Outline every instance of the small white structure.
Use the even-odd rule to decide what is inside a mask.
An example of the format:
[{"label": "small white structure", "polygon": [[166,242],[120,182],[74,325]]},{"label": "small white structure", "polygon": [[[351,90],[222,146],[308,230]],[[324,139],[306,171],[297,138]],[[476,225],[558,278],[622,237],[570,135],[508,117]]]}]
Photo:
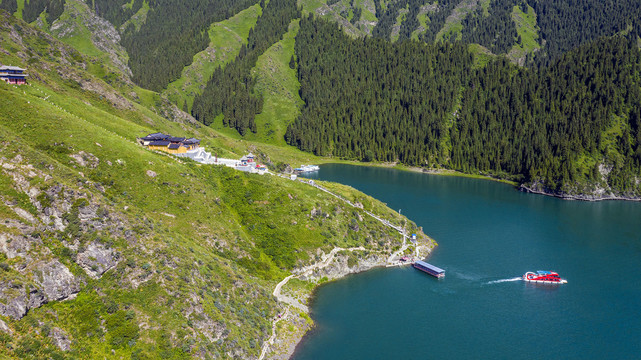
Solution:
[{"label": "small white structure", "polygon": [[207,152],[202,148],[198,148],[191,150],[184,153],[175,154],[176,156],[189,158],[197,162],[205,164],[215,164],[215,158],[210,154],[212,153]]},{"label": "small white structure", "polygon": [[222,165],[233,168],[240,171],[254,173],[263,174],[268,173],[267,168],[263,165],[259,164],[254,161],[254,155],[250,153],[242,157],[240,160],[219,158],[211,155],[211,153],[207,152],[202,148],[196,148],[196,149],[188,151],[184,153],[174,154],[176,156],[189,158],[195,161],[203,164]]}]

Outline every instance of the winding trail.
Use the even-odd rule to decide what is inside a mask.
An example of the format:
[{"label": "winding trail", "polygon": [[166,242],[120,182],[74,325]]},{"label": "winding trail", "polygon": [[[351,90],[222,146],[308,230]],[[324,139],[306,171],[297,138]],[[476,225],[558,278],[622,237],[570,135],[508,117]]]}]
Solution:
[{"label": "winding trail", "polygon": [[[279,301],[302,311],[308,314],[308,306],[301,304],[296,298],[281,294],[282,288],[293,278],[311,274],[313,271],[327,267],[334,259],[337,252],[342,251],[347,251],[366,250],[363,246],[351,248],[343,248],[337,247],[333,249],[327,254],[323,254],[321,261],[303,268],[286,277],[276,285],[272,294]],[[401,226],[397,226],[382,218],[366,210],[362,210],[368,215],[379,221],[386,226],[398,231],[403,236],[403,243],[400,249],[390,255],[386,261],[386,266],[396,266],[403,263],[395,263],[394,259],[400,256],[413,243],[406,241],[409,237]],[[272,336],[263,343],[261,354],[258,360],[263,360],[276,337],[276,326],[278,322],[286,318],[289,314],[289,307],[285,310],[285,315],[274,320],[272,327]],[[355,204],[339,195],[334,193],[310,180],[302,179],[296,179],[300,182],[312,186],[337,198],[345,202],[350,206],[362,209],[362,206]],[[290,177],[284,174],[275,174],[281,177],[289,179]]]},{"label": "winding trail", "polygon": [[263,360],[269,348],[269,345],[272,345],[276,337],[276,327],[278,322],[287,318],[289,314],[289,309],[286,309],[284,315],[274,320],[272,327],[272,333],[271,337],[267,340],[265,342],[262,347],[261,354],[258,359],[259,360]]},{"label": "winding trail", "polygon": [[[282,287],[292,278],[311,274],[314,271],[328,266],[333,260],[337,252],[345,250],[347,251],[366,250],[362,245],[361,247],[349,248],[341,248],[337,247],[331,250],[329,254],[324,254],[321,261],[303,268],[294,274],[289,275],[276,285],[272,294],[276,297],[278,301],[294,307],[307,313],[308,311],[308,307],[300,303],[297,299],[281,294]],[[272,336],[263,343],[261,354],[258,360],[263,360],[269,348],[273,343],[276,335],[275,331],[277,323],[289,314],[289,308],[286,308],[285,316],[275,319],[272,326]]]}]

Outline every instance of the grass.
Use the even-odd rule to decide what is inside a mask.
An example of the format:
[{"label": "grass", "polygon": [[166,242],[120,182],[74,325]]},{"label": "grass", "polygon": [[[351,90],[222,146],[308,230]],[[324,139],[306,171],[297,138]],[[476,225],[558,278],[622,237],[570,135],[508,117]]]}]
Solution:
[{"label": "grass", "polygon": [[523,65],[526,55],[534,52],[541,48],[538,40],[539,38],[539,29],[537,25],[537,15],[532,7],[528,5],[528,12],[524,13],[519,6],[514,6],[511,16],[515,23],[518,35],[521,39],[521,42],[514,45],[507,55],[512,62]]},{"label": "grass", "polygon": [[354,0],[354,5],[362,9],[361,20],[364,20],[368,22],[376,22],[377,18],[375,12],[374,2],[371,0]]},{"label": "grass", "polygon": [[468,14],[476,9],[477,5],[476,0],[463,0],[453,9],[451,14],[448,17],[444,25],[435,36],[435,41],[442,41],[446,39],[457,40],[461,40],[463,27],[462,22],[463,20]]},{"label": "grass", "polygon": [[399,10],[399,11],[392,29],[391,38],[390,36],[392,42],[396,42],[399,38],[399,34],[400,28],[402,24],[405,20],[407,16],[409,9],[409,4],[404,8]]},{"label": "grass", "polygon": [[81,21],[79,14],[85,13],[91,11],[86,4],[78,1],[67,1],[65,5],[65,10],[57,21],[62,24],[60,28],[63,31],[67,29],[72,29],[74,30],[62,36],[61,32],[53,32],[56,37],[62,41],[70,45],[83,54],[95,57],[100,57],[104,61],[109,59],[104,53],[97,49],[91,40],[91,32]]},{"label": "grass", "polygon": [[264,98],[263,111],[255,117],[258,132],[256,139],[252,139],[253,135],[247,136],[245,140],[255,140],[276,145],[286,146],[284,137],[287,127],[300,113],[300,109],[303,104],[298,92],[300,85],[297,78],[296,70],[289,67],[289,62],[294,53],[295,38],[299,28],[299,20],[295,20],[290,24],[288,32],[284,35],[282,40],[270,47],[264,54],[260,56],[252,73],[257,79],[255,92]]},{"label": "grass", "polygon": [[17,0],[17,9],[15,13],[13,15],[18,18],[21,19],[22,19],[22,12],[24,8],[25,2],[25,0]]},{"label": "grass", "polygon": [[[120,28],[120,33],[124,33],[128,26],[133,25],[135,29],[135,31],[139,31],[146,19],[147,14],[150,8],[149,4],[147,0],[144,0],[141,8],[129,19],[122,24]],[[131,3],[133,7],[133,2]]]},{"label": "grass", "polygon": [[[14,54],[32,51],[38,58],[29,65],[30,86],[13,86],[0,82],[0,149],[7,160],[18,157],[50,177],[28,177],[28,188],[42,192],[53,186],[62,186],[73,204],[91,203],[113,216],[105,231],[70,227],[63,231],[42,231],[29,256],[56,258],[83,280],[78,297],[62,302],[54,301],[31,311],[20,321],[2,318],[14,331],[13,336],[0,336],[0,345],[8,358],[60,358],[57,348],[47,334],[54,328],[62,329],[73,341],[67,357],[184,358],[199,350],[216,358],[225,358],[229,351],[240,352],[245,357],[257,358],[262,340],[268,338],[271,328],[269,320],[278,310],[270,289],[296,266],[309,264],[318,248],[362,246],[369,248],[389,248],[398,245],[398,234],[336,198],[307,185],[278,177],[242,173],[225,167],[203,166],[146,150],[133,141],[138,136],[157,131],[200,138],[206,149],[240,157],[248,149],[275,161],[318,162],[316,157],[278,143],[257,143],[226,136],[210,128],[165,119],[157,114],[164,100],[160,94],[134,87],[139,102],[116,101],[111,95],[119,91],[66,57],[66,73],[93,85],[88,88],[57,73],[59,59],[73,53],[64,44],[26,37],[18,44],[7,35],[10,24],[2,22],[0,45]],[[264,120],[284,127],[287,120],[279,114],[288,112],[291,120],[297,110],[297,100],[282,104],[274,101],[284,89],[297,94],[294,71],[288,67],[297,28],[295,21],[284,38],[261,57],[256,68],[274,68],[273,77],[259,78],[259,89],[266,96]],[[110,244],[121,261],[99,279],[88,278],[73,258],[78,252],[62,242],[71,239],[78,240],[82,247],[92,240]],[[353,189],[339,184],[323,183],[335,191],[396,222],[405,220],[383,204]],[[0,196],[30,212],[41,215],[26,194],[15,186],[10,176],[0,175]],[[68,155],[87,152],[99,159],[95,168],[81,166]],[[7,273],[31,287],[29,271]],[[70,224],[79,222],[76,204],[65,214]],[[19,64],[22,59],[15,55],[0,53],[0,61]],[[212,343],[204,334],[206,328],[223,329]],[[5,219],[18,219],[6,205],[0,208]],[[360,231],[353,230],[353,222],[359,223]],[[86,66],[91,57],[81,57]],[[146,175],[149,169],[157,176]]]},{"label": "grass", "polygon": [[210,44],[208,48],[196,54],[193,59],[192,64],[184,68],[181,77],[177,80],[169,84],[164,93],[168,98],[182,109],[186,108],[190,112],[196,95],[201,93],[210,77],[217,68],[223,66],[234,59],[240,50],[242,44],[246,44],[249,31],[255,24],[262,12],[259,3],[240,12],[229,19],[211,25],[209,29]]},{"label": "grass", "polygon": [[417,16],[417,19],[419,23],[419,27],[413,31],[411,35],[411,39],[416,40],[418,40],[419,35],[427,29],[430,19],[426,11],[421,10]]},{"label": "grass", "polygon": [[496,57],[490,50],[479,44],[469,44],[468,49],[474,56],[474,67],[481,68],[491,61]]},{"label": "grass", "polygon": [[[326,1],[320,0],[299,0],[298,5],[302,7],[302,14],[307,17],[310,13],[340,24],[345,33],[352,37],[362,37],[368,34],[374,26],[373,24],[354,25],[349,22],[353,14],[353,10],[350,6],[350,0],[341,0],[331,6],[327,5]],[[364,3],[371,0],[354,0],[354,7],[361,7],[363,10],[361,18],[370,21],[375,21],[374,7],[373,2],[367,4],[372,7],[370,12]]]}]

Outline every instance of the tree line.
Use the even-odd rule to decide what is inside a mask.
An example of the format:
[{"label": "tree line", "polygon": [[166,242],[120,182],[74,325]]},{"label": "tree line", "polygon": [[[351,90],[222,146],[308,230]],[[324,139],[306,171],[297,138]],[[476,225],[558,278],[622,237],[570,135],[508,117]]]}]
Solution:
[{"label": "tree line", "polygon": [[578,181],[601,182],[601,165],[609,164],[608,185],[620,191],[640,191],[635,181],[641,176],[641,116],[638,80],[641,75],[641,56],[635,41],[621,36],[599,39],[568,52],[546,67],[539,69],[520,68],[501,58],[480,69],[473,69],[472,57],[463,43],[424,44],[416,42],[391,43],[377,39],[349,39],[335,24],[306,16],[301,22],[295,46],[301,97],[305,103],[300,115],[287,129],[286,139],[289,144],[318,155],[358,160],[399,161],[408,165],[445,167],[466,172],[483,172],[526,182],[541,181],[551,188]]},{"label": "tree line", "polygon": [[264,9],[254,28],[250,29],[247,45],[242,45],[239,53],[235,60],[222,68],[217,68],[207,83],[205,88],[201,94],[196,96],[192,108],[192,115],[199,121],[207,125],[211,124],[218,115],[223,114],[223,125],[235,128],[242,136],[248,131],[256,132],[255,115],[262,111],[263,98],[253,94],[255,80],[250,71],[256,64],[258,57],[277,41],[281,40],[292,20],[300,17],[300,10],[297,6],[295,0],[270,0],[269,3],[261,2]]},{"label": "tree line", "polygon": [[[546,66],[569,50],[603,36],[632,32],[641,35],[641,6],[637,0],[594,0],[572,1],[542,0],[490,0],[486,15],[480,3],[476,4],[476,8],[463,18],[461,34],[464,42],[481,44],[496,54],[506,54],[518,40],[518,35],[511,14],[516,5],[526,14],[530,5],[537,15],[537,25],[540,30],[539,43],[543,48],[534,55],[534,63],[538,66]],[[415,30],[420,26],[417,17],[422,6],[431,5],[431,10],[427,12],[427,28],[418,36],[421,40],[429,43],[434,42],[437,34],[444,26],[447,18],[459,2],[451,0],[401,0],[384,5],[381,0],[376,0],[375,5],[378,21],[373,31],[372,36],[389,39],[400,10],[405,8],[409,10],[400,26],[399,40],[408,39]]]},{"label": "tree line", "polygon": [[[153,0],[148,3],[150,8],[145,21],[138,30],[132,26],[127,27],[121,37],[121,43],[129,55],[129,66],[133,75],[132,80],[142,87],[157,91],[161,91],[171,82],[179,78],[184,67],[191,63],[195,54],[205,49],[209,43],[208,29],[212,23],[222,21],[255,4],[258,0],[192,0],[187,3],[177,0]],[[97,14],[104,17],[118,27],[138,11],[143,4],[143,0],[93,0],[93,8]]]},{"label": "tree line", "polygon": [[[46,10],[46,21],[50,24],[57,20],[64,11],[64,0],[31,0],[29,1],[24,1],[22,12],[22,19],[27,22],[30,23],[34,21]],[[0,3],[0,9],[3,9],[12,14],[16,13],[18,9],[18,5],[17,0],[2,0]]]}]

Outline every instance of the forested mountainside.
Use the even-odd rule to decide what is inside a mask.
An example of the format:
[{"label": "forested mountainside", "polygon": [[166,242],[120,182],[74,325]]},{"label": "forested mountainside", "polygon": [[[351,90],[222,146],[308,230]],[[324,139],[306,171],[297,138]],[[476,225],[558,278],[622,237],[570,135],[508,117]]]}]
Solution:
[{"label": "forested mountainside", "polygon": [[[400,235],[365,213],[371,211],[422,236],[418,227],[381,203],[353,189],[336,184],[324,184],[357,207],[306,184],[275,176],[248,174],[224,167],[202,165],[148,150],[136,142],[136,137],[159,131],[179,136],[197,137],[208,150],[233,159],[251,151],[273,168],[269,155],[273,150],[222,137],[156,96],[132,86],[123,92],[90,73],[91,59],[20,20],[0,11],[0,63],[5,64],[28,64],[29,85],[16,86],[0,81],[0,217],[0,357],[9,359],[184,358],[256,359],[263,343],[272,333],[272,319],[284,310],[272,295],[274,285],[297,269],[312,264],[336,247],[360,249],[351,253],[339,255],[347,269],[358,269],[363,258],[386,257],[400,245]],[[305,312],[291,308],[286,324],[303,333],[310,321]],[[309,293],[314,283],[298,280],[302,293]],[[314,276],[326,276],[321,270]]]},{"label": "forested mountainside", "polygon": [[399,161],[409,165],[450,168],[469,173],[481,172],[510,178],[525,183],[541,183],[552,191],[589,192],[598,188],[608,188],[619,194],[640,196],[641,158],[641,131],[638,114],[641,71],[641,55],[635,40],[619,36],[600,39],[568,52],[548,67],[537,69],[520,68],[503,59],[496,60],[481,68],[472,69],[472,57],[461,44],[423,44],[415,42],[388,43],[373,39],[351,39],[339,30],[335,24],[307,16],[301,22],[296,44],[301,97],[305,102],[302,113],[288,129],[286,136],[289,143],[318,155],[370,161]]},{"label": "forested mountainside", "polygon": [[236,59],[223,69],[219,68],[214,72],[202,93],[195,97],[192,112],[195,118],[206,125],[210,125],[218,115],[222,114],[223,125],[236,129],[242,136],[248,130],[256,132],[254,117],[262,111],[262,97],[253,95],[255,79],[251,72],[255,66],[259,56],[265,52],[269,47],[282,38],[293,19],[300,18],[300,12],[294,0],[270,0],[268,4],[260,3],[264,7],[262,14],[258,17],[255,27],[249,32],[247,45],[243,44]]},{"label": "forested mountainside", "polygon": [[[360,161],[398,162],[427,169],[450,169],[514,180],[535,191],[588,198],[641,198],[640,7],[637,1],[467,0],[299,0],[199,0],[186,3],[174,0],[0,0],[0,63],[27,67],[30,85],[19,87],[0,82],[0,214],[0,345],[3,357],[19,359],[62,358],[257,358],[272,329],[271,319],[284,310],[271,294],[276,282],[342,248],[356,250],[340,254],[344,273],[361,269],[360,262],[385,258],[400,247],[399,235],[367,215],[369,210],[422,235],[419,228],[379,202],[346,186],[324,184],[350,203],[297,181],[246,174],[182,161],[143,149],[134,138],[158,131],[197,138],[217,156],[238,158],[251,150],[273,169],[287,169],[287,162],[329,161],[310,154]],[[309,328],[307,313],[293,309],[278,334]],[[308,294],[317,282],[300,280],[291,285],[290,294]],[[326,273],[317,270],[314,278],[321,282]]]},{"label": "forested mountainside", "polygon": [[421,0],[403,0],[387,4],[382,0],[376,2],[376,15],[379,20],[372,33],[376,37],[390,39],[393,27],[398,25],[401,17],[399,40],[410,38],[415,31],[419,39],[429,43],[440,40],[450,40],[459,39],[467,43],[478,43],[496,54],[507,54],[512,47],[523,43],[524,39],[518,34],[516,17],[518,11],[527,14],[531,7],[536,15],[534,26],[539,32],[536,40],[541,47],[536,53],[532,54],[538,65],[546,65],[571,49],[602,36],[609,36],[622,32],[632,32],[636,35],[641,35],[641,10],[637,0],[598,0],[576,1],[534,0],[487,0],[483,1],[447,0],[437,2]]}]

